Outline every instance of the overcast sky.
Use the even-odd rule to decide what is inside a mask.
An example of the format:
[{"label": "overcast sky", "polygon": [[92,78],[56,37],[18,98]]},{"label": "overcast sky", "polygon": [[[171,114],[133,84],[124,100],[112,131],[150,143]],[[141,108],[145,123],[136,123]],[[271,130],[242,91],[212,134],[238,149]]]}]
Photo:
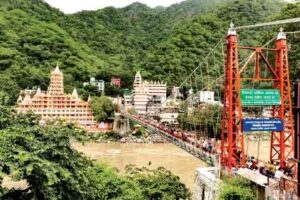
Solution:
[{"label": "overcast sky", "polygon": [[123,7],[128,5],[134,2],[138,1],[142,3],[146,4],[151,7],[162,6],[168,6],[175,3],[178,3],[185,0],[44,0],[47,2],[52,6],[57,8],[66,13],[72,13],[83,10],[95,10],[106,7],[110,6],[119,7]]}]

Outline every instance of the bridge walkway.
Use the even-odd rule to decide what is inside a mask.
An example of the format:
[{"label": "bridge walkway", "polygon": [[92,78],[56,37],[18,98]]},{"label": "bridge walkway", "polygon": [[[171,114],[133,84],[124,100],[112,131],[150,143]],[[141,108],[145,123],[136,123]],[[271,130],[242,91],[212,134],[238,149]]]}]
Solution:
[{"label": "bridge walkway", "polygon": [[217,160],[216,155],[206,152],[201,149],[197,148],[197,147],[182,140],[178,138],[177,138],[170,134],[154,126],[136,118],[128,114],[126,114],[122,113],[123,116],[128,118],[133,121],[143,126],[149,130],[150,130],[151,133],[158,134],[165,138],[167,141],[175,145],[184,150],[190,154],[203,161],[207,163],[208,165],[213,166],[217,163]]}]

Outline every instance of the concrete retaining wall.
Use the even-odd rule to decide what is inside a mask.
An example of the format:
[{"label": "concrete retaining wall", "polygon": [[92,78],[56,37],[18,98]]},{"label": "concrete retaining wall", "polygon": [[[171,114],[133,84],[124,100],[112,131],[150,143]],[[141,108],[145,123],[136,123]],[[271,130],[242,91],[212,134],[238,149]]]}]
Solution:
[{"label": "concrete retaining wall", "polygon": [[221,180],[216,177],[217,172],[215,167],[211,167],[207,168],[199,168],[196,170],[195,187],[195,191],[194,191],[192,199],[195,200],[215,200],[216,198],[220,183],[221,183]]}]

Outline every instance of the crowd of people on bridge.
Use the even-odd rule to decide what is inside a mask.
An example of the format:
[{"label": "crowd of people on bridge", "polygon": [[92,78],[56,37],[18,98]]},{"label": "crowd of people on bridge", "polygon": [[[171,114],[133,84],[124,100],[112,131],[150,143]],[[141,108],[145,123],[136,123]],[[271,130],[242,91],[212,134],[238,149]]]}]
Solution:
[{"label": "crowd of people on bridge", "polygon": [[262,162],[257,163],[259,162],[252,156],[247,158],[246,167],[252,170],[253,170],[259,174],[261,174],[265,176],[279,180],[284,176],[291,177],[293,176],[293,168],[287,166],[286,161],[281,168],[278,162],[271,163],[270,161],[266,163]]},{"label": "crowd of people on bridge", "polygon": [[[175,138],[179,139],[202,150],[202,152],[208,156],[217,156],[221,153],[220,150],[220,141],[217,141],[213,138],[210,139],[206,138],[197,138],[196,135],[190,132],[179,130],[180,129],[171,128],[166,125],[153,121],[145,119],[138,117],[134,117],[145,123],[153,126]],[[246,167],[254,171],[258,174],[260,174],[276,180],[280,180],[284,176],[288,177],[292,177],[294,172],[293,173],[293,168],[289,167],[285,162],[282,167],[276,162],[273,163],[269,162],[268,163],[260,162],[252,156],[248,156],[246,163]]]}]

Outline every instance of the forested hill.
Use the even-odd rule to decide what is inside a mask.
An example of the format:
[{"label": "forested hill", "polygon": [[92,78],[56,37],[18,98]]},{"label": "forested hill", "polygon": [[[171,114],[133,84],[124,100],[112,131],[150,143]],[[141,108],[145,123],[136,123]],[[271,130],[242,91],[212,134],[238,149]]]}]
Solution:
[{"label": "forested hill", "polygon": [[[94,11],[84,11],[70,15],[66,15],[60,11],[50,6],[41,0],[0,0],[0,95],[1,103],[14,104],[21,88],[31,87],[39,85],[46,89],[49,79],[49,71],[58,63],[64,71],[67,92],[75,85],[82,91],[82,82],[87,81],[91,75],[108,81],[112,75],[121,77],[124,82],[124,87],[130,86],[136,70],[141,70],[143,76],[154,79],[167,81],[168,84],[175,84],[180,82],[188,72],[195,68],[199,62],[208,52],[226,33],[231,19],[238,25],[250,24],[267,21],[275,18],[296,17],[300,8],[299,4],[290,5],[283,12],[279,11],[287,5],[280,0],[188,0],[166,8],[160,7],[152,9],[140,3],[136,3],[121,9],[110,7]],[[239,36],[250,44],[259,44],[264,40],[262,36],[254,30],[249,32],[241,32]],[[218,60],[222,60],[221,55],[216,55]]]}]

